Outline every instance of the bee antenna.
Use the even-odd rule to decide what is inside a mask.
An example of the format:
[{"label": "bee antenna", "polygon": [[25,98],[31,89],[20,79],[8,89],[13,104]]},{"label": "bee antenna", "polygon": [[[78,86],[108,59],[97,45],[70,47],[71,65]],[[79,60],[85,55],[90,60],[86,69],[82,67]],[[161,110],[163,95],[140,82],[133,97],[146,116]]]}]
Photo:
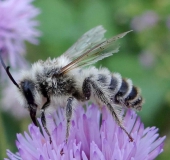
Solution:
[{"label": "bee antenna", "polygon": [[19,86],[14,79],[11,74],[9,70],[10,68],[10,66],[7,66],[7,68],[1,56],[1,53],[0,55],[0,59],[1,63],[7,74],[11,80],[14,84],[15,86],[16,84],[17,88],[21,88]]}]

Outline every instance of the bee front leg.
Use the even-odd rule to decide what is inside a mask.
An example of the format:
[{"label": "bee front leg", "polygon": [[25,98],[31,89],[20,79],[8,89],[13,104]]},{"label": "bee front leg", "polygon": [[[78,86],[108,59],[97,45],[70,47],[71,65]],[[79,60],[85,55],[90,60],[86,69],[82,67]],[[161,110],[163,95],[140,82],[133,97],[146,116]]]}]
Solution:
[{"label": "bee front leg", "polygon": [[73,97],[69,97],[67,101],[66,112],[67,125],[66,132],[66,142],[67,144],[69,133],[70,127],[70,123],[72,116],[72,111],[73,111],[72,107],[72,103],[74,99]]},{"label": "bee front leg", "polygon": [[46,102],[41,109],[41,121],[44,129],[49,137],[50,143],[52,143],[51,136],[47,128],[46,123],[45,113],[45,109],[49,106],[50,102],[50,100],[47,96],[47,101]]}]

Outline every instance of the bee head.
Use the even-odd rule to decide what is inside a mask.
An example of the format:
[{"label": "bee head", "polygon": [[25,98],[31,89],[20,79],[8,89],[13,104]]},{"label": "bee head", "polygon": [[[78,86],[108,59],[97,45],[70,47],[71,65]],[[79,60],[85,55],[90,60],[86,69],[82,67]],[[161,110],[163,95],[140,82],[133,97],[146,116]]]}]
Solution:
[{"label": "bee head", "polygon": [[[38,95],[37,97],[36,95],[37,95],[37,91],[35,86],[33,82],[34,81],[28,80],[27,79],[20,82],[22,83],[19,84],[17,83],[11,74],[9,70],[11,68],[8,66],[6,66],[1,56],[1,49],[0,51],[0,61],[9,78],[17,88],[19,92],[20,98],[19,98],[22,106],[23,105],[27,105],[28,109],[29,109],[31,118],[34,124],[37,126],[36,116],[37,106],[39,105],[37,105],[35,100],[36,99],[37,101]],[[35,97],[35,95],[36,97],[36,98]]]},{"label": "bee head", "polygon": [[33,82],[34,81],[28,80],[27,79],[22,81],[21,81],[19,90],[21,91],[24,99],[26,99],[23,101],[25,101],[27,106],[30,113],[30,116],[34,124],[37,126],[36,116],[37,106],[36,102],[35,101],[35,94],[36,90],[35,85]]},{"label": "bee head", "polygon": [[35,94],[34,95],[35,90],[35,86],[34,83],[30,80],[25,80],[21,82],[20,85],[20,89],[22,92],[24,96],[26,101],[27,101],[28,107],[28,108],[32,107],[34,108],[38,105],[36,104],[35,103],[35,98],[34,100]]}]

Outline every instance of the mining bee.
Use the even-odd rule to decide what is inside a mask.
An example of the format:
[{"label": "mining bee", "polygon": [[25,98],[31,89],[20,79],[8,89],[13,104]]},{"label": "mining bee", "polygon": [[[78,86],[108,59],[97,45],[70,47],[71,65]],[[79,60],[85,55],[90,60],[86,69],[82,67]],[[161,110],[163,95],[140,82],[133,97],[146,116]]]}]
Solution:
[{"label": "mining bee", "polygon": [[[16,82],[9,71],[9,65],[7,68],[1,57],[0,59],[3,66],[11,80],[17,88],[17,93],[19,93],[19,102],[28,109],[33,122],[37,127],[36,113],[39,109],[41,113],[41,122],[51,141],[51,137],[46,124],[45,114],[49,111],[52,106],[56,106],[56,108],[60,106],[65,108],[66,120],[67,125],[66,130],[66,142],[69,135],[70,123],[73,113],[74,106],[75,108],[78,103],[89,101],[99,104],[99,106],[105,105],[117,123],[127,135],[132,142],[134,140],[126,130],[122,123],[123,120],[122,109],[130,108],[137,110],[141,110],[143,100],[137,87],[133,86],[131,79],[123,79],[119,73],[111,73],[108,69],[103,67],[97,68],[91,65],[105,58],[110,56],[114,53],[118,52],[119,48],[116,44],[117,40],[124,37],[129,31],[120,34],[106,40],[104,37],[105,29],[101,26],[97,26],[87,32],[70,48],[63,54],[57,58],[51,59],[49,58],[45,61],[40,60],[32,65],[32,69],[22,71],[20,81]],[[56,104],[50,106],[51,103]]]}]

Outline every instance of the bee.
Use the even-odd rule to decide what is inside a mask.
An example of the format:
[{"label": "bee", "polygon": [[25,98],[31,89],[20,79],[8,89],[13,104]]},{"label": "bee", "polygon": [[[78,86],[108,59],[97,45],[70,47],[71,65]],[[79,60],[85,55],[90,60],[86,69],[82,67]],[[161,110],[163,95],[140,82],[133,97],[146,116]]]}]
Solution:
[{"label": "bee", "polygon": [[[122,110],[128,108],[137,110],[141,110],[143,101],[138,88],[133,85],[131,79],[123,79],[119,73],[112,73],[106,68],[97,68],[91,65],[97,62],[118,52],[119,48],[117,44],[117,40],[124,37],[129,31],[120,34],[106,40],[104,37],[105,29],[101,26],[97,26],[87,32],[70,48],[63,54],[57,58],[51,59],[49,58],[45,61],[40,60],[34,63],[31,69],[23,71],[22,72],[20,81],[17,83],[12,76],[9,70],[10,67],[5,65],[2,57],[0,57],[1,63],[9,77],[16,87],[20,98],[19,99],[20,103],[28,109],[33,123],[37,126],[36,114],[37,110],[40,110],[41,116],[40,114],[42,124],[51,141],[50,133],[48,130],[45,114],[48,113],[52,106],[60,106],[65,108],[66,122],[66,142],[68,138],[70,127],[70,123],[73,114],[73,110],[77,103],[84,103],[87,101],[91,101],[99,104],[99,106],[105,105],[119,126],[127,135],[130,141],[134,140],[123,125],[123,115],[121,114]],[[51,106],[50,104],[56,104]]]}]

